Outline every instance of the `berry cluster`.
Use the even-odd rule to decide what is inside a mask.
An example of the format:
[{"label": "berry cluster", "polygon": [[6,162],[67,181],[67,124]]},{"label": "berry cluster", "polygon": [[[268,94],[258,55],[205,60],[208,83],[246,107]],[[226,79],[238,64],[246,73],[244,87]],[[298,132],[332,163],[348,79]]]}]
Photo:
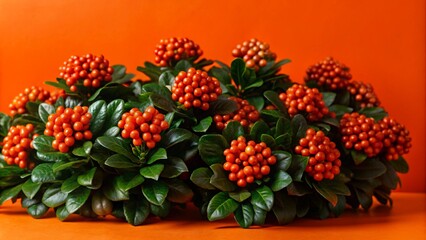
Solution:
[{"label": "berry cluster", "polygon": [[373,118],[369,118],[362,114],[356,112],[352,113],[345,113],[340,121],[340,125],[342,137],[342,141],[346,149],[354,149],[358,151],[362,151],[369,157],[375,156],[380,153],[383,147],[383,143],[384,135],[381,127]]},{"label": "berry cluster", "polygon": [[109,66],[109,61],[105,59],[103,55],[99,56],[95,56],[91,54],[88,54],[84,56],[71,56],[68,60],[64,62],[64,65],[59,68],[60,72],[59,76],[65,80],[71,91],[76,92],[78,87],[76,85],[82,82],[83,86],[87,87],[100,88],[103,82],[110,82],[112,79],[113,68]]},{"label": "berry cluster", "polygon": [[231,147],[223,151],[226,161],[223,165],[223,169],[230,172],[228,176],[229,180],[236,182],[239,187],[244,187],[248,184],[253,183],[255,179],[261,179],[270,173],[270,166],[275,164],[277,160],[275,156],[272,154],[271,150],[264,142],[256,143],[253,141],[248,141],[246,144],[246,140],[242,135],[236,140],[231,141]]},{"label": "berry cluster", "polygon": [[352,77],[349,71],[349,68],[330,57],[329,57],[324,60],[310,67],[306,70],[307,76],[305,77],[305,81],[315,81],[320,86],[324,86],[328,89],[333,90],[346,88],[349,82]]},{"label": "berry cluster", "polygon": [[232,50],[232,56],[242,58],[246,64],[247,68],[253,68],[257,70],[261,67],[266,66],[268,60],[276,60],[276,54],[270,51],[268,44],[261,42],[254,38],[248,41],[244,41],[242,44],[238,44],[235,49]]},{"label": "berry cluster", "polygon": [[208,75],[207,72],[201,70],[197,70],[194,68],[190,68],[187,72],[181,71],[175,79],[174,84],[172,88],[172,99],[182,104],[186,109],[190,109],[192,107],[196,108],[200,108],[205,111],[210,108],[209,102],[216,101],[218,97],[222,92],[219,81],[215,78]]},{"label": "berry cluster", "polygon": [[305,156],[309,157],[308,164],[305,171],[317,181],[322,181],[323,179],[327,179],[332,180],[336,175],[340,173],[341,162],[339,158],[340,154],[339,150],[336,148],[336,144],[329,139],[322,131],[316,131],[311,128],[306,131],[306,137],[299,140],[299,145],[295,147],[295,153]]},{"label": "berry cluster", "polygon": [[45,90],[41,87],[31,86],[33,87],[25,88],[23,93],[19,93],[13,100],[9,105],[10,112],[11,116],[13,116],[17,114],[22,114],[28,111],[26,109],[26,104],[29,102],[42,101],[42,102],[47,100],[51,97],[49,91]]},{"label": "berry cluster", "polygon": [[290,117],[292,117],[299,113],[306,113],[308,121],[316,121],[321,120],[324,116],[329,114],[329,109],[325,105],[322,95],[317,88],[310,88],[303,85],[295,84],[293,86],[287,89],[285,93],[279,94],[279,99],[283,102],[287,109]]},{"label": "berry cluster", "polygon": [[130,111],[123,114],[121,119],[118,123],[118,127],[122,129],[121,136],[126,139],[131,138],[134,146],[140,146],[145,142],[146,147],[150,149],[154,148],[157,142],[161,141],[161,132],[169,128],[169,123],[165,120],[165,116],[152,106],[148,106],[143,113],[138,108],[132,108]]},{"label": "berry cluster", "polygon": [[31,148],[32,139],[36,138],[38,134],[33,134],[34,128],[35,127],[31,124],[24,125],[26,126],[20,125],[10,127],[7,136],[3,140],[2,144],[3,146],[2,153],[7,164],[12,165],[14,164],[19,166],[21,168],[27,168],[31,169],[34,167],[34,163],[30,161],[29,156],[29,152]]},{"label": "berry cluster", "polygon": [[52,105],[56,103],[57,100],[61,97],[65,98],[66,97],[66,93],[65,90],[61,89],[58,89],[50,92],[50,96],[45,102]]},{"label": "berry cluster", "polygon": [[198,59],[203,53],[199,46],[191,40],[187,38],[171,38],[169,39],[162,39],[154,51],[155,55],[156,55],[155,60],[156,63],[163,67],[167,66],[171,66],[173,61],[178,61],[182,59],[186,59],[191,58],[194,60]]},{"label": "berry cluster", "polygon": [[352,81],[348,84],[347,89],[352,96],[354,96],[355,100],[355,101],[359,103],[361,108],[368,107],[376,107],[380,105],[380,102],[377,97],[374,91],[372,86],[370,84],[366,84],[362,82],[354,81]]},{"label": "berry cluster", "polygon": [[90,140],[93,136],[91,131],[89,129],[90,122],[92,115],[88,111],[88,107],[84,106],[77,106],[73,108],[64,108],[63,106],[59,106],[54,114],[49,115],[45,130],[44,131],[44,135],[50,136],[54,136],[55,140],[52,142],[52,146],[55,150],[59,150],[60,152],[64,153],[68,152],[70,147],[74,145],[76,141],[86,140]]},{"label": "berry cluster", "polygon": [[385,156],[387,160],[396,160],[402,155],[408,153],[411,146],[411,137],[409,136],[409,132],[405,127],[405,126],[397,122],[392,118],[388,117],[384,117],[379,123],[382,130],[383,135],[384,133],[384,138],[383,142],[384,146]]},{"label": "berry cluster", "polygon": [[238,121],[244,127],[251,127],[259,118],[259,113],[254,106],[250,105],[248,101],[240,98],[234,97],[229,97],[229,99],[235,101],[237,104],[237,110],[230,114],[222,115],[218,114],[214,116],[214,120],[216,124],[217,129],[222,130],[223,130],[230,121]]}]

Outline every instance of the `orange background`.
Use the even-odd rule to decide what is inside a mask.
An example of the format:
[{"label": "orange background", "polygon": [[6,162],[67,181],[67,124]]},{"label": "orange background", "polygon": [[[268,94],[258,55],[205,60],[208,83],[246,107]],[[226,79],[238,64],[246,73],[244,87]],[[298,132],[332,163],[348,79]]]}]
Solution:
[{"label": "orange background", "polygon": [[58,68],[69,56],[89,53],[103,54],[114,64],[125,64],[131,72],[146,60],[154,61],[153,51],[159,39],[174,36],[189,37],[199,44],[204,51],[204,57],[221,60],[228,63],[232,60],[231,51],[236,44],[253,37],[269,43],[279,58],[290,58],[293,62],[282,69],[290,75],[293,80],[302,81],[306,67],[328,56],[333,56],[350,67],[354,79],[372,83],[382,103],[390,114],[410,130],[414,146],[406,157],[411,167],[410,173],[402,176],[403,191],[426,192],[425,107],[425,68],[426,62],[425,51],[425,1],[352,0],[294,1],[287,0],[261,1],[254,0],[236,1],[223,0],[209,1],[171,0],[161,1],[122,0],[118,1],[85,0],[2,0],[0,6],[0,111],[5,112],[8,104],[25,86],[40,85],[46,80],[54,80],[58,73]]}]

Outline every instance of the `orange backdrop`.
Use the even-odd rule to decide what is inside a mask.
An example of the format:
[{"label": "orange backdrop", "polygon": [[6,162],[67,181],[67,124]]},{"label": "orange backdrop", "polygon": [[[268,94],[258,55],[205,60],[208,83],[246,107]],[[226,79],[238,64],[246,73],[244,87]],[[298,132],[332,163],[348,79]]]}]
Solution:
[{"label": "orange backdrop", "polygon": [[204,51],[204,56],[211,59],[219,59],[228,63],[232,60],[231,51],[236,44],[253,37],[268,42],[280,58],[290,58],[293,62],[282,69],[290,75],[293,80],[302,81],[306,67],[328,56],[332,56],[351,67],[354,79],[372,83],[382,103],[389,113],[410,129],[414,147],[406,157],[411,167],[410,173],[402,176],[403,191],[426,191],[425,130],[425,64],[425,1],[351,0],[298,1],[284,0],[263,1],[251,0],[240,1],[218,0],[213,1],[175,0],[160,1],[124,0],[117,1],[87,0],[5,0],[0,2],[0,111],[5,112],[10,101],[28,85],[41,85],[44,80],[54,80],[58,73],[58,67],[71,55],[88,53],[103,54],[114,64],[124,64],[132,71],[146,60],[153,61],[153,50],[159,39],[174,36],[189,37],[198,43]]}]

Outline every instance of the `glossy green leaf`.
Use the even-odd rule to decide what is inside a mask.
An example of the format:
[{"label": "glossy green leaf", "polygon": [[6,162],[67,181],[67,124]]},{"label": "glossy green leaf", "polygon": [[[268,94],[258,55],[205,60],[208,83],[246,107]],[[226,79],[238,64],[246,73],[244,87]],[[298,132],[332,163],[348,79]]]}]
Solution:
[{"label": "glossy green leaf", "polygon": [[285,118],[279,118],[276,124],[275,132],[274,137],[278,137],[285,134],[291,135],[292,132],[291,127],[291,122],[289,119]]},{"label": "glossy green leaf", "polygon": [[158,148],[154,150],[155,151],[151,153],[148,159],[147,164],[151,164],[159,160],[166,159],[167,159],[167,153],[165,149],[163,148]]},{"label": "glossy green leaf", "polygon": [[196,132],[206,132],[209,128],[211,125],[213,121],[212,117],[209,116],[209,117],[204,118],[196,125],[192,127],[193,131]]},{"label": "glossy green leaf", "polygon": [[175,77],[170,71],[165,71],[167,72],[163,72],[159,77],[159,81],[158,81],[160,85],[165,86],[172,85],[174,81]]},{"label": "glossy green leaf", "polygon": [[388,116],[387,112],[382,108],[376,107],[369,107],[365,108],[361,108],[363,109],[359,110],[359,113],[368,116],[366,117],[371,117],[375,119],[377,121],[382,119],[387,116]]},{"label": "glossy green leaf", "polygon": [[25,195],[27,198],[31,199],[36,195],[40,188],[42,184],[43,183],[35,183],[29,178],[22,186],[22,191]]},{"label": "glossy green leaf", "polygon": [[261,111],[264,108],[265,102],[264,98],[261,96],[252,96],[254,97],[249,97],[245,99],[249,102],[249,104],[255,107],[257,111]]},{"label": "glossy green leaf", "polygon": [[296,181],[301,181],[303,175],[305,170],[308,163],[309,158],[305,156],[297,155],[293,155],[292,157],[292,161],[290,167],[287,172],[291,175],[293,180]]},{"label": "glossy green leaf", "polygon": [[27,208],[35,204],[40,203],[40,200],[35,198],[34,199],[30,199],[25,197],[23,197],[21,201],[21,205],[23,208]]},{"label": "glossy green leaf", "polygon": [[108,129],[112,127],[117,125],[119,120],[120,120],[122,115],[124,112],[124,101],[121,99],[116,99],[109,103],[106,107],[106,118],[104,126],[105,129]]},{"label": "glossy green leaf", "polygon": [[140,169],[140,174],[145,178],[153,179],[154,180],[158,180],[159,177],[164,168],[164,164],[155,164],[153,165],[147,166]]},{"label": "glossy green leaf", "polygon": [[117,177],[111,180],[108,179],[103,185],[102,188],[104,194],[109,200],[114,201],[119,201],[128,200],[129,198],[129,192],[124,190],[120,184],[119,186],[119,177]]},{"label": "glossy green leaf", "polygon": [[254,213],[253,218],[253,224],[256,225],[262,226],[265,223],[267,215],[268,212],[258,207],[252,205]]},{"label": "glossy green leaf", "polygon": [[292,182],[292,178],[291,177],[287,172],[280,170],[273,174],[271,183],[270,187],[271,186],[272,191],[276,192],[281,190],[286,187]]},{"label": "glossy green leaf", "polygon": [[55,110],[54,106],[51,105],[46,103],[41,103],[38,110],[40,119],[45,123],[47,123],[49,115],[53,114],[57,110]]},{"label": "glossy green leaf", "polygon": [[292,132],[294,137],[297,139],[299,139],[303,137],[305,137],[306,133],[307,128],[308,130],[308,125],[305,118],[302,115],[298,114],[296,115],[295,115],[291,121]]},{"label": "glossy green leaf", "polygon": [[198,150],[199,148],[199,153],[202,159],[206,164],[211,165],[217,163],[222,163],[225,161],[225,157],[221,153],[229,146],[226,140],[222,135],[216,134],[208,134],[202,136],[199,141]]},{"label": "glossy green leaf", "polygon": [[185,163],[182,159],[174,157],[170,157],[167,161],[164,166],[164,170],[162,172],[160,176],[162,177],[169,178],[173,178],[177,177],[181,174],[185,172],[188,172],[188,169]]},{"label": "glossy green leaf", "polygon": [[365,153],[354,150],[352,150],[351,153],[352,158],[355,164],[358,165],[362,163],[363,161],[367,159],[367,155]]},{"label": "glossy green leaf", "polygon": [[270,135],[268,134],[262,134],[260,138],[261,141],[265,143],[266,143],[267,146],[271,148],[274,148],[276,145],[275,139]]},{"label": "glossy green leaf", "polygon": [[72,152],[75,156],[84,157],[85,157],[89,156],[91,149],[93,145],[91,141],[85,141],[82,146],[77,148],[74,148]]},{"label": "glossy green leaf", "polygon": [[71,161],[71,162],[60,161],[53,164],[52,169],[54,173],[56,173],[65,169],[73,167],[74,168],[76,168],[83,164],[88,162],[90,160],[86,159],[82,159],[84,160]]},{"label": "glossy green leaf", "polygon": [[231,63],[231,76],[234,81],[237,85],[241,85],[241,82],[245,80],[244,77],[245,72],[246,70],[246,66],[244,61],[240,58],[235,58]]},{"label": "glossy green leaf", "polygon": [[215,114],[226,115],[224,114],[229,114],[234,112],[238,109],[238,105],[237,104],[235,101],[219,97],[218,100],[215,101],[210,103],[210,107],[209,111],[210,111]]},{"label": "glossy green leaf", "polygon": [[204,167],[200,168],[199,168],[193,171],[190,177],[190,179],[193,183],[199,187],[204,188],[202,189],[214,190],[217,188],[216,187],[210,183],[210,180],[213,175],[213,171],[208,168]]},{"label": "glossy green leaf", "polygon": [[152,204],[150,205],[151,213],[156,216],[164,218],[165,217],[169,214],[171,206],[171,203],[169,201],[165,200],[162,205],[156,205]]},{"label": "glossy green leaf", "polygon": [[334,101],[336,97],[336,93],[332,92],[322,92],[323,100],[324,102],[327,107],[331,106],[331,105]]},{"label": "glossy green leaf", "polygon": [[28,215],[29,213],[32,217],[37,219],[42,217],[46,214],[49,209],[47,206],[42,203],[38,203],[33,205],[28,208],[27,209]]},{"label": "glossy green leaf", "polygon": [[158,182],[152,181],[146,181],[142,186],[142,192],[143,194],[150,203],[160,206],[165,201],[169,190],[168,185],[161,181],[156,181]]},{"label": "glossy green leaf", "polygon": [[345,105],[342,105],[334,104],[329,107],[330,112],[334,112],[335,113],[337,118],[341,118],[345,113],[351,113],[353,110],[354,109]]},{"label": "glossy green leaf", "polygon": [[107,115],[106,113],[107,109],[106,104],[104,100],[100,100],[95,102],[90,105],[88,111],[92,116],[90,123],[90,130],[94,136],[95,136],[99,135],[104,126],[106,119]]},{"label": "glossy green leaf", "polygon": [[279,99],[278,95],[279,94],[273,91],[269,90],[267,92],[266,90],[263,94],[267,100],[273,104],[283,115],[284,113],[285,118],[289,118],[287,110],[282,101]]},{"label": "glossy green leaf", "polygon": [[121,191],[126,192],[133,188],[137,187],[145,181],[144,177],[137,173],[123,173],[125,174],[120,174],[120,175],[116,177],[116,185]]},{"label": "glossy green leaf", "polygon": [[127,168],[138,167],[139,165],[131,161],[130,159],[123,155],[119,154],[114,154],[107,158],[104,164],[111,167],[116,168]]},{"label": "glossy green leaf", "polygon": [[286,194],[282,192],[276,192],[274,198],[274,205],[272,209],[272,210],[277,219],[279,224],[284,225],[282,224],[287,224],[291,222],[295,219],[296,215],[296,204],[295,200]]},{"label": "glossy green leaf", "polygon": [[56,216],[60,221],[64,221],[71,213],[68,212],[66,206],[64,205],[56,209]]},{"label": "glossy green leaf", "polygon": [[118,126],[114,126],[106,130],[104,134],[102,135],[106,136],[115,137],[119,136],[120,132],[120,128],[116,127]]},{"label": "glossy green leaf", "polygon": [[149,96],[150,101],[152,102],[154,106],[167,112],[172,112],[176,110],[176,106],[174,102],[170,99],[170,96],[167,96],[154,93],[151,93]]},{"label": "glossy green leaf", "polygon": [[353,177],[354,179],[365,180],[375,178],[380,176],[386,172],[386,166],[377,159],[368,159],[363,162],[363,163],[356,166],[353,169],[354,176]]},{"label": "glossy green leaf", "polygon": [[209,221],[213,221],[218,220],[225,218],[235,211],[238,208],[239,204],[234,199],[230,198],[226,192],[219,192],[211,199],[208,205],[207,210],[207,216],[209,220]]},{"label": "glossy green leaf", "polygon": [[244,129],[240,122],[236,121],[229,121],[222,133],[223,137],[228,141],[226,142],[231,142],[231,141],[236,139],[240,136],[243,136],[244,134]]},{"label": "glossy green leaf", "polygon": [[36,155],[39,160],[46,162],[52,162],[63,161],[67,161],[70,159],[70,155],[66,153],[56,152],[37,152]]},{"label": "glossy green leaf", "polygon": [[96,189],[100,188],[102,184],[103,178],[102,170],[101,170],[96,167],[93,168],[80,176],[78,176],[77,181],[80,185],[84,186],[91,189]]},{"label": "glossy green leaf", "polygon": [[272,152],[273,155],[276,156],[277,160],[277,168],[282,171],[287,171],[287,169],[291,166],[292,160],[292,156],[289,152],[278,150]]},{"label": "glossy green leaf", "polygon": [[229,195],[230,197],[238,202],[242,202],[246,200],[251,197],[251,193],[247,190],[243,189],[245,190],[243,190],[236,192],[230,192]]},{"label": "glossy green leaf", "polygon": [[277,137],[276,136],[275,142],[277,146],[280,146],[285,149],[290,149],[291,147],[292,138],[290,134],[288,133],[284,134],[283,134]]},{"label": "glossy green leaf", "polygon": [[2,190],[0,193],[0,205],[1,205],[6,201],[13,198],[18,195],[21,191],[22,187],[23,184],[19,184],[15,186],[7,189]]},{"label": "glossy green leaf", "polygon": [[236,210],[234,214],[235,214],[234,217],[237,222],[241,227],[246,228],[250,227],[253,223],[254,219],[254,212],[253,208],[251,204],[241,204]]},{"label": "glossy green leaf", "polygon": [[69,213],[73,213],[80,209],[81,206],[86,202],[90,195],[91,190],[85,187],[79,187],[79,188],[68,194],[65,205],[67,210]]},{"label": "glossy green leaf", "polygon": [[78,176],[77,175],[73,175],[64,181],[61,186],[61,191],[65,193],[70,193],[76,189],[80,187],[80,185],[77,181]]},{"label": "glossy green leaf", "polygon": [[270,127],[262,120],[258,120],[260,121],[255,122],[253,126],[251,127],[250,134],[251,137],[258,142],[261,141],[261,136],[262,134],[266,134],[270,132]]},{"label": "glossy green leaf", "polygon": [[37,165],[33,170],[31,176],[31,180],[35,183],[41,183],[52,182],[56,180],[55,178],[55,174],[53,173],[52,166],[54,164],[50,163],[42,163],[44,164]]},{"label": "glossy green leaf", "polygon": [[59,185],[52,185],[52,186],[46,189],[42,197],[42,202],[48,207],[54,208],[64,204],[67,198],[68,194],[61,191],[61,186]]},{"label": "glossy green leaf", "polygon": [[174,180],[168,179],[164,179],[164,182],[168,185],[169,189],[169,191],[167,197],[168,200],[175,203],[186,203],[192,200],[194,194],[190,187],[183,181],[179,179],[172,179]]},{"label": "glossy green leaf", "polygon": [[189,131],[185,129],[179,128],[175,128],[177,129],[172,129],[167,132],[162,139],[162,141],[166,147],[167,148],[169,148],[185,141],[191,140],[193,136],[193,134]]},{"label": "glossy green leaf", "polygon": [[33,145],[34,149],[40,152],[56,152],[56,150],[52,147],[52,143],[55,138],[53,137],[48,136],[44,135],[40,135],[33,140]]},{"label": "glossy green leaf", "polygon": [[262,186],[252,190],[251,195],[251,201],[252,205],[260,208],[266,211],[270,211],[272,208],[274,201],[274,194],[270,188],[266,186]]},{"label": "glossy green leaf", "polygon": [[213,163],[210,167],[213,172],[213,175],[210,180],[210,183],[214,186],[222,191],[230,192],[235,190],[236,188],[235,184],[231,182],[228,178],[228,177],[223,168],[222,164],[218,163],[214,164]]},{"label": "glossy green leaf", "polygon": [[335,181],[324,180],[320,182],[313,183],[313,185],[315,189],[318,193],[332,204],[332,206],[336,206],[338,200],[337,195],[343,195],[348,196],[350,195],[350,191],[349,189],[344,183]]},{"label": "glossy green leaf", "polygon": [[392,161],[390,161],[390,163],[397,172],[402,173],[407,173],[409,171],[409,167],[408,164],[405,159],[401,156],[396,160]]},{"label": "glossy green leaf", "polygon": [[127,222],[135,226],[140,225],[143,223],[148,216],[150,212],[149,206],[149,202],[145,199],[143,198],[139,198],[137,199],[132,199],[128,201],[125,201],[123,205],[125,218],[126,218]]},{"label": "glossy green leaf", "polygon": [[121,138],[105,136],[101,136],[96,139],[97,144],[98,143],[105,148],[117,153],[121,154],[125,156],[134,162],[138,162],[139,160],[132,152],[129,145],[122,139]]}]

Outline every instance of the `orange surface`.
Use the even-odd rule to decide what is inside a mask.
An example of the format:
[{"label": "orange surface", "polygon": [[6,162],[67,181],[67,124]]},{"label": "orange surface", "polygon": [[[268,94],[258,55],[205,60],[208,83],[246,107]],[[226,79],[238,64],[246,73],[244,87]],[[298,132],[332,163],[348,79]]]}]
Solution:
[{"label": "orange surface", "polygon": [[0,111],[6,111],[8,103],[26,86],[39,85],[46,80],[54,80],[58,73],[58,68],[70,55],[90,53],[103,54],[114,64],[125,64],[132,72],[145,61],[154,59],[153,51],[159,39],[174,36],[186,36],[199,43],[208,58],[221,60],[228,63],[232,60],[231,51],[236,44],[253,37],[268,42],[280,58],[290,58],[293,62],[282,69],[295,80],[302,81],[306,67],[328,56],[332,56],[351,67],[354,79],[372,83],[381,101],[391,115],[407,126],[411,133],[414,146],[406,157],[411,167],[411,173],[402,177],[403,191],[426,192],[426,172],[425,83],[425,21],[425,0],[419,0],[380,0],[372,1],[346,0],[302,1],[280,0],[263,1],[251,0],[239,1],[219,0],[211,1],[179,0],[148,1],[134,0],[108,1],[94,0],[89,1],[79,0],[10,0],[0,2]]},{"label": "orange surface", "polygon": [[250,229],[240,229],[231,217],[221,221],[213,222],[202,220],[195,208],[191,206],[188,211],[178,210],[174,211],[172,215],[165,220],[161,221],[157,218],[149,219],[148,223],[142,226],[134,227],[124,222],[109,217],[105,221],[84,219],[74,215],[66,222],[61,222],[55,218],[51,211],[47,218],[36,220],[26,214],[25,210],[20,208],[20,204],[11,205],[9,202],[0,208],[0,239],[14,240],[19,239],[56,239],[61,240],[92,239],[157,239],[218,239],[222,240],[231,239],[254,239],[258,240],[265,239],[325,239],[329,240],[338,239],[352,240],[367,239],[371,240],[378,239],[395,240],[408,239],[413,240],[426,239],[426,193],[394,193],[394,208],[375,206],[368,212],[347,210],[341,217],[323,220],[307,219],[301,219],[289,225],[279,226],[254,227]]}]

